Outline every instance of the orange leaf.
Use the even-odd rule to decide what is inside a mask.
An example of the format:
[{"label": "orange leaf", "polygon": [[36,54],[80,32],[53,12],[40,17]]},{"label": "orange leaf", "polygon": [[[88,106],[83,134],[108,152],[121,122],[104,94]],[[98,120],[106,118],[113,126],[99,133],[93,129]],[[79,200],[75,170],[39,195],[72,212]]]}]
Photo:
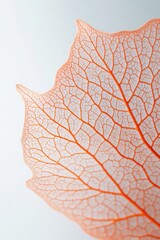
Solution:
[{"label": "orange leaf", "polygon": [[16,86],[25,100],[26,113],[22,140],[24,153],[24,159],[33,172],[33,178],[27,182],[28,187],[38,194],[53,208],[61,212],[79,224],[87,233],[96,238],[101,239],[119,240],[124,239],[160,239],[160,116],[160,19],[155,19],[150,21],[138,30],[132,31],[126,31],[110,34],[98,31],[82,21],[77,21],[78,31],[67,62],[57,73],[55,87],[48,92],[43,94],[35,93],[20,85]]}]

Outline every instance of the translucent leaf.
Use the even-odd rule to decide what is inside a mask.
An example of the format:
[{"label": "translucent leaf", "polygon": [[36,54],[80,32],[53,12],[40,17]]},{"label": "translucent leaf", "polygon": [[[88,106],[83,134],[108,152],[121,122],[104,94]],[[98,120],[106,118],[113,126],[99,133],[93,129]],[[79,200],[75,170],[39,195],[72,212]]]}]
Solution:
[{"label": "translucent leaf", "polygon": [[125,31],[111,34],[98,31],[82,21],[77,21],[78,31],[72,47],[68,61],[58,70],[55,86],[49,92],[42,94],[35,93],[20,85],[16,86],[25,100],[25,121],[22,140],[25,160],[28,166],[32,169],[33,177],[27,183],[28,187],[38,194],[53,208],[61,212],[80,225],[89,234],[98,239],[120,240],[141,239],[160,239],[160,112],[160,19],[154,19],[149,22],[139,29],[134,31]]}]

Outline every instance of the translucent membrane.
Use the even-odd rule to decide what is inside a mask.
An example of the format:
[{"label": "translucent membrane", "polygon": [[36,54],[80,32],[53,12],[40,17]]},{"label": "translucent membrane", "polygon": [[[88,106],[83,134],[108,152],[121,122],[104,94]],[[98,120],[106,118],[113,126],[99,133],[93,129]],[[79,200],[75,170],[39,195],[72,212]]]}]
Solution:
[{"label": "translucent membrane", "polygon": [[42,94],[35,93],[18,84],[17,88],[25,102],[25,120],[22,141],[25,161],[33,173],[33,177],[27,182],[27,186],[40,196],[53,208],[61,212],[80,225],[89,234],[98,239],[113,240],[130,239],[160,239],[160,116],[160,19],[155,19],[150,21],[138,30],[132,31],[126,31],[110,34],[98,31],[82,21],[77,21],[78,32],[72,46],[68,61],[60,68],[57,74],[55,86],[49,92]]}]

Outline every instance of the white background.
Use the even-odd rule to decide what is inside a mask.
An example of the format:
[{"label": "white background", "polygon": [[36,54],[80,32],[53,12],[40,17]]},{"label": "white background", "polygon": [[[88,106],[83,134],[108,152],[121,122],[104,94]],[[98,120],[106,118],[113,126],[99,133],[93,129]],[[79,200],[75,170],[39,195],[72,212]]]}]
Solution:
[{"label": "white background", "polygon": [[44,92],[50,89],[53,85],[56,72],[59,67],[67,60],[70,47],[74,39],[76,31],[75,22],[76,19],[82,19],[97,29],[109,32],[113,32],[123,30],[132,30],[141,26],[150,19],[159,17],[160,4],[159,0],[77,0],[0,0],[0,240],[91,240],[91,238],[84,233],[77,224],[70,221],[65,217],[49,208],[46,203],[31,191],[25,187],[25,183],[31,176],[31,172],[25,164],[23,160],[21,142],[20,142],[24,118],[24,106],[21,98],[15,88],[16,83],[20,83],[37,92]]}]

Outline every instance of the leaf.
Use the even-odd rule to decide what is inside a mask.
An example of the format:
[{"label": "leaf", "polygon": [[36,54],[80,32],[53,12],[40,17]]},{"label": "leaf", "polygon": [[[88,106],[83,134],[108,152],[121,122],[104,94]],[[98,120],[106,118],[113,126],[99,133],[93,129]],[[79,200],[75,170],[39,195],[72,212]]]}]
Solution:
[{"label": "leaf", "polygon": [[80,225],[90,235],[99,239],[135,239],[160,239],[160,117],[160,19],[155,19],[150,21],[138,30],[132,31],[126,31],[110,34],[98,31],[82,21],[77,21],[78,31],[67,62],[58,71],[54,88],[43,94],[37,94],[20,85],[16,86],[25,100],[25,121],[22,140],[24,153],[24,159],[33,172],[33,177],[27,182],[27,186],[40,196],[53,208],[61,212]]}]

